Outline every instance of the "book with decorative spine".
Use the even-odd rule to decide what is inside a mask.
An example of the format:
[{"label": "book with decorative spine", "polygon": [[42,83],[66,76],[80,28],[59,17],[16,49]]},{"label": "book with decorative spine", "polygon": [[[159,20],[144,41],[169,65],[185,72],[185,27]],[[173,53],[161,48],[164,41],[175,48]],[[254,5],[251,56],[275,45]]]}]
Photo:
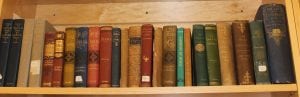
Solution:
[{"label": "book with decorative spine", "polygon": [[59,31],[57,33],[56,31],[55,42],[55,49],[53,69],[52,82],[52,87],[61,87],[62,85],[63,77],[63,73],[64,57],[64,51],[65,43],[64,45],[65,36],[65,32]]},{"label": "book with decorative spine", "polygon": [[89,33],[88,38],[89,36],[88,45],[88,67],[87,86],[90,87],[98,87],[99,85],[99,73],[100,57],[100,27],[89,27]]},{"label": "book with decorative spine", "polygon": [[65,43],[64,56],[65,54],[64,58],[63,75],[63,86],[66,87],[73,87],[74,85],[74,77],[75,61],[75,55],[76,39],[76,28],[66,28],[65,35]]},{"label": "book with decorative spine", "polygon": [[152,83],[152,63],[153,57],[152,59],[153,45],[153,35],[154,31],[153,26],[152,24],[143,24],[141,30],[142,30],[141,33],[141,65],[141,87],[150,87],[152,86],[151,81]]},{"label": "book with decorative spine", "polygon": [[120,79],[121,71],[120,73],[121,65],[120,67],[121,63],[121,29],[119,28],[113,28],[112,31],[112,66],[111,70],[112,80],[112,87],[120,87]]}]

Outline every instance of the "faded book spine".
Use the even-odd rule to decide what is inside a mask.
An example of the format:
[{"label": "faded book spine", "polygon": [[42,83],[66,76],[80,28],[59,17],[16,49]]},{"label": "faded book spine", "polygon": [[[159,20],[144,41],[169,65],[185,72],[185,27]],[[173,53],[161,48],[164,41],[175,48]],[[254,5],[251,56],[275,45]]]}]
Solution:
[{"label": "faded book spine", "polygon": [[100,56],[100,27],[89,27],[88,44],[88,70],[87,83],[88,87],[99,87],[99,74]]},{"label": "faded book spine", "polygon": [[120,69],[121,61],[120,57],[121,59],[120,53],[121,55],[121,29],[119,28],[113,28],[112,31],[112,73],[111,71],[112,79],[112,87],[120,87],[120,73],[121,75]]},{"label": "faded book spine", "polygon": [[236,62],[237,71],[238,83],[241,85],[250,85],[254,84],[254,78],[253,65],[251,47],[251,42],[250,38],[249,25],[248,21],[244,20],[239,20],[241,21],[234,21],[232,25],[233,33],[234,46],[235,50]]},{"label": "faded book spine", "polygon": [[162,81],[162,85],[165,87],[169,87],[176,86],[176,38],[177,26],[173,25],[168,25],[170,26],[164,26],[163,29],[163,62]]},{"label": "faded book spine", "polygon": [[60,31],[56,33],[55,40],[55,48],[54,61],[53,68],[52,83],[52,87],[61,87],[62,85],[63,77],[63,73],[64,57],[64,49],[65,43],[64,45],[65,36],[65,32],[62,32]]},{"label": "faded book spine", "polygon": [[75,61],[75,53],[76,37],[76,28],[66,28],[65,39],[65,43],[64,56],[65,54],[64,58],[63,75],[63,86],[66,87],[73,87],[74,85],[74,77]]},{"label": "faded book spine", "polygon": [[192,60],[191,56],[192,58],[191,54],[192,56],[191,49],[191,29],[187,28],[185,28],[184,31],[184,59],[185,57],[184,62],[184,73],[185,79],[184,83],[185,81],[185,86],[192,86],[192,62],[191,58]]},{"label": "faded book spine", "polygon": [[111,79],[112,73],[111,75],[112,61],[112,27],[110,26],[104,26],[100,28],[100,34],[101,32],[100,41],[101,46],[100,51],[100,77],[99,79],[100,83],[100,87],[111,87]]},{"label": "faded book spine", "polygon": [[43,62],[42,81],[42,87],[52,87],[52,83],[53,69],[54,62],[55,46],[55,40],[56,32],[46,32],[45,34],[44,51]]},{"label": "faded book spine", "polygon": [[231,27],[231,24],[224,22],[218,22],[217,25],[217,30],[218,44],[219,52],[221,77],[222,85],[235,85],[237,84],[236,77],[234,57],[233,43]]},{"label": "faded book spine", "polygon": [[139,87],[141,82],[140,78],[141,72],[141,26],[133,26],[129,28],[129,58],[128,75],[128,87]]},{"label": "faded book spine", "polygon": [[154,32],[153,47],[153,64],[152,75],[153,77],[152,82],[152,86],[155,87],[161,87],[162,85],[162,72],[163,56],[163,37],[162,28],[155,28]]},{"label": "faded book spine", "polygon": [[176,74],[177,72],[177,86],[183,86],[185,85],[184,78],[185,78],[184,73],[184,63],[185,59],[184,54],[184,48],[185,50],[184,45],[184,28],[179,28],[177,29],[176,50],[177,50],[176,53],[177,53],[176,56],[177,60],[175,61],[177,61],[177,65],[176,70],[177,68],[176,72],[177,70]]},{"label": "faded book spine", "polygon": [[153,25],[149,24],[144,24],[141,29],[142,29],[141,34],[141,47],[142,51],[141,58],[141,86],[144,87],[150,87],[153,85],[151,84],[152,78],[152,63],[153,57],[152,59],[153,45]]},{"label": "faded book spine", "polygon": [[120,87],[128,87],[127,82],[128,84],[128,64],[129,66],[128,62],[129,58],[128,60],[128,44],[129,40],[128,35],[128,30],[129,29],[125,28],[121,30],[121,49],[122,47],[121,52],[121,72],[120,83]]}]

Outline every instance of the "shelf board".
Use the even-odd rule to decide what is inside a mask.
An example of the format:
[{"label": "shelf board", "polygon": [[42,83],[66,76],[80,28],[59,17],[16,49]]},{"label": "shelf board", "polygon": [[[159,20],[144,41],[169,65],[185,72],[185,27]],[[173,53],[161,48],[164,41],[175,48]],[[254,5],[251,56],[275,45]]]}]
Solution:
[{"label": "shelf board", "polygon": [[143,94],[189,94],[210,93],[242,93],[263,92],[288,92],[297,91],[297,87],[296,84],[277,84],[273,85],[247,85],[225,86],[204,86],[182,87],[154,87],[126,88],[53,88],[23,87],[4,87],[0,88],[0,94],[52,94],[73,95],[122,95]]}]

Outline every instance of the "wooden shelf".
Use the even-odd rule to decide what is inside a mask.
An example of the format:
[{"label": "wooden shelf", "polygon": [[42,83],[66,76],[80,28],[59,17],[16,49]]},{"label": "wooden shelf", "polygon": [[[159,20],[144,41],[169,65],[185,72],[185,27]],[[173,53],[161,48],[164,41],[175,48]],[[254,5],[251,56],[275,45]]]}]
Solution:
[{"label": "wooden shelf", "polygon": [[274,85],[248,85],[226,86],[210,86],[178,87],[162,87],[140,88],[36,88],[10,87],[6,87],[0,88],[0,94],[41,94],[70,95],[121,95],[152,94],[190,94],[211,93],[250,93],[257,92],[255,93],[262,92],[290,92],[297,91],[297,87],[296,84],[278,84]]}]

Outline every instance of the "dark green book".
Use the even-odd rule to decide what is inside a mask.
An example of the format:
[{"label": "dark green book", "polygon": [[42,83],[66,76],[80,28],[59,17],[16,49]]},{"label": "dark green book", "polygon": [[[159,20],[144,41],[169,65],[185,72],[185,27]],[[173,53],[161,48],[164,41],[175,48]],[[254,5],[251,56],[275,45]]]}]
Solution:
[{"label": "dark green book", "polygon": [[205,86],[209,85],[208,82],[208,73],[206,57],[205,37],[204,27],[205,26],[199,24],[193,25],[192,38],[193,45],[193,49],[192,49],[194,54],[193,55],[193,60],[194,74],[195,80],[194,78],[195,85],[200,86]]},{"label": "dark green book", "polygon": [[262,20],[258,20],[250,23],[251,38],[252,42],[252,48],[254,68],[256,83],[257,84],[270,84],[269,72],[268,67],[267,57],[266,50],[265,38],[264,33],[264,29],[263,22]]},{"label": "dark green book", "polygon": [[176,44],[177,48],[177,86],[183,86],[185,85],[184,80],[185,79],[184,74],[185,76],[184,71],[184,59],[185,61],[184,56],[184,28],[178,28],[177,31],[177,46]]},{"label": "dark green book", "polygon": [[120,87],[120,73],[121,75],[120,71],[121,67],[120,69],[121,61],[121,55],[120,57],[121,53],[121,29],[119,28],[113,28],[112,31],[112,65],[111,69],[112,81],[112,87]]},{"label": "dark green book", "polygon": [[206,43],[207,61],[208,72],[209,80],[209,85],[213,86],[217,85],[221,85],[221,81],[220,64],[219,55],[218,46],[217,33],[216,29],[216,25],[210,24],[206,25],[205,26],[205,39]]}]

